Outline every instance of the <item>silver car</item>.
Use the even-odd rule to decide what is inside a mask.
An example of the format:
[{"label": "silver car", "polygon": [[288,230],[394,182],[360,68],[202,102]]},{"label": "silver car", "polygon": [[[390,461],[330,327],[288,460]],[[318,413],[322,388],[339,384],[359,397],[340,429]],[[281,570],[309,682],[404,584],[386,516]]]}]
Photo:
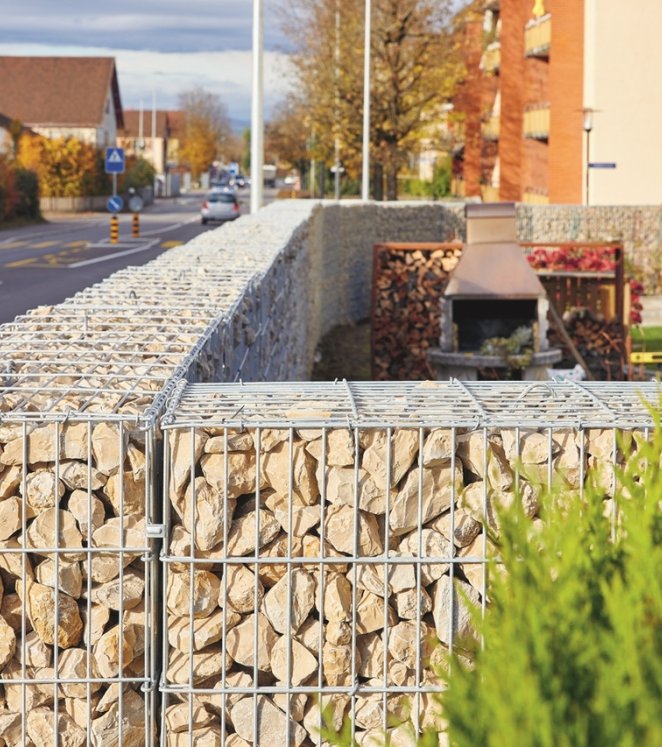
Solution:
[{"label": "silver car", "polygon": [[239,217],[240,213],[240,209],[238,201],[235,195],[231,192],[212,192],[207,195],[201,209],[201,222],[203,225],[210,221],[215,221],[224,222],[233,220]]}]

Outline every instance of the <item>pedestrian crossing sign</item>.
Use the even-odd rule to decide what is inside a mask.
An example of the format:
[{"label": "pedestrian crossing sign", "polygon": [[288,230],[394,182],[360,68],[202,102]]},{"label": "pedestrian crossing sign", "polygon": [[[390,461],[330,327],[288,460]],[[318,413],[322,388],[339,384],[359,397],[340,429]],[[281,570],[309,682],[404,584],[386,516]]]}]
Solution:
[{"label": "pedestrian crossing sign", "polygon": [[125,152],[123,148],[113,147],[106,148],[105,163],[105,172],[111,174],[125,173]]}]

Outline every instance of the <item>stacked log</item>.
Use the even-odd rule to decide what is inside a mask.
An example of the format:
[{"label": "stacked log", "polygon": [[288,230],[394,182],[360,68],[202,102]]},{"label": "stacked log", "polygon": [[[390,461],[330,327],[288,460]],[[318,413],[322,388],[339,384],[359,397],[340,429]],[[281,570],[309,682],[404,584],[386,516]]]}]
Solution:
[{"label": "stacked log", "polygon": [[419,380],[435,378],[427,359],[428,348],[438,345],[440,330],[440,298],[461,253],[461,245],[418,245],[376,244],[374,251],[373,300],[371,320],[372,336],[373,380]]},{"label": "stacked log", "polygon": [[[146,511],[145,432],[120,422],[37,423],[28,421],[0,423],[0,732],[0,745],[45,747],[53,743],[55,715],[60,742],[74,747],[87,744],[87,734],[95,747],[144,745],[147,740],[143,685],[152,675],[146,668],[147,620],[145,577]],[[35,682],[24,686],[10,682],[24,678]],[[120,675],[128,681],[121,687],[113,681]]]},{"label": "stacked log", "polygon": [[[165,724],[167,745],[199,744],[240,746],[288,743],[307,746],[320,743],[320,702],[328,708],[336,729],[353,717],[358,745],[382,743],[385,727],[397,744],[409,745],[416,708],[420,727],[444,728],[434,693],[444,652],[451,645],[468,657],[477,638],[468,606],[480,605],[485,591],[485,558],[496,553],[500,509],[519,497],[535,532],[541,492],[550,475],[575,489],[590,466],[594,468],[608,508],[612,488],[613,430],[555,431],[550,444],[547,431],[511,430],[488,430],[486,452],[483,431],[464,432],[441,429],[393,429],[390,444],[385,430],[320,430],[310,429],[243,431],[210,427],[169,431],[171,522],[165,586],[169,649],[166,671]],[[403,688],[383,696],[378,688]],[[517,463],[519,468],[519,494],[515,489]],[[290,686],[306,690],[287,695]]]}]

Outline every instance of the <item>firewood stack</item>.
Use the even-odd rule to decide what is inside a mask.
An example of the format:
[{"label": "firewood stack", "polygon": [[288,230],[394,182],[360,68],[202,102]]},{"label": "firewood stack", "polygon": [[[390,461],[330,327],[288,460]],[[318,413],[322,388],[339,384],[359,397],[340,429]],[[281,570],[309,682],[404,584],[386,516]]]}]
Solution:
[{"label": "firewood stack", "polygon": [[[320,744],[320,697],[338,730],[345,718],[354,718],[357,744],[382,744],[384,723],[397,744],[415,744],[405,736],[418,706],[421,727],[444,728],[435,695],[424,690],[439,684],[436,673],[452,638],[454,648],[468,656],[476,637],[467,602],[479,604],[485,591],[483,559],[497,551],[491,539],[499,534],[499,508],[515,501],[515,464],[522,463],[519,490],[524,511],[535,532],[541,488],[549,474],[575,488],[589,467],[595,467],[609,511],[614,440],[612,430],[586,431],[583,468],[578,431],[558,430],[550,441],[547,432],[522,429],[518,444],[515,430],[488,430],[485,454],[483,430],[453,433],[445,429],[393,429],[390,445],[385,430],[360,430],[333,429],[323,433],[314,428],[246,430],[186,427],[169,432],[171,523],[164,598],[168,614],[165,716],[167,745],[220,745],[225,734],[230,745],[284,744],[289,715],[290,742],[296,746]],[[369,562],[389,549],[390,561]],[[259,713],[258,735],[253,732],[255,707]],[[289,687],[309,688],[306,692],[287,694]],[[323,692],[330,687],[346,689],[333,694]]]},{"label": "firewood stack", "polygon": [[372,323],[372,342],[373,376],[374,380],[419,380],[435,378],[427,359],[428,349],[438,344],[440,329],[440,299],[449,277],[461,254],[461,245],[431,245],[381,244],[374,247],[374,262]]}]

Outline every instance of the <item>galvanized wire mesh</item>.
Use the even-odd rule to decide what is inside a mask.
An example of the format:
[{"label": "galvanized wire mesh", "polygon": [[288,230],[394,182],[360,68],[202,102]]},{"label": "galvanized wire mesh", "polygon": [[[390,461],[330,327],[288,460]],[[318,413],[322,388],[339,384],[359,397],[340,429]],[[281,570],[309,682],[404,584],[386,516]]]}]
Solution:
[{"label": "galvanized wire mesh", "polygon": [[415,735],[427,728],[444,731],[443,716],[434,697],[443,686],[444,655],[450,650],[469,657],[476,633],[468,607],[476,605],[485,612],[488,598],[488,562],[498,555],[499,510],[518,500],[535,533],[542,491],[558,482],[582,494],[589,481],[596,481],[607,514],[615,517],[616,466],[635,456],[640,443],[648,438],[659,403],[658,386],[439,382],[386,384],[341,382],[289,384],[190,385],[174,393],[163,422],[166,431],[165,494],[170,504],[166,522],[163,591],[162,739],[168,744],[322,744],[322,704],[336,729],[347,719],[358,744],[381,744],[385,733],[398,744],[415,744]]}]

